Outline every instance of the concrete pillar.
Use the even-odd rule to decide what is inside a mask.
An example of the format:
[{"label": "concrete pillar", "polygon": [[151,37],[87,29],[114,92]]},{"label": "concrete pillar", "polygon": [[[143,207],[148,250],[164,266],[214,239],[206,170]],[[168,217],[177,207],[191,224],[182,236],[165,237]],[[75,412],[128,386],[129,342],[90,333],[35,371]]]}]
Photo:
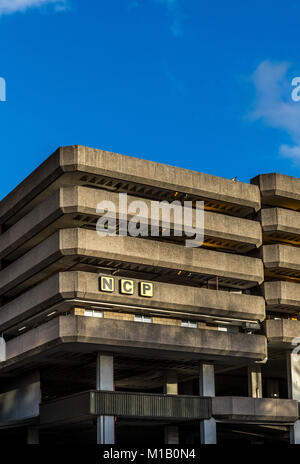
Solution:
[{"label": "concrete pillar", "polygon": [[[96,366],[96,389],[104,391],[113,391],[114,389],[113,360],[113,355],[109,354],[101,353],[97,353]],[[97,419],[97,444],[115,444],[115,423],[114,416],[99,416]]]},{"label": "concrete pillar", "polygon": [[[164,385],[164,393],[168,395],[178,395],[178,380],[177,371],[170,371],[165,372]],[[173,444],[179,444],[179,431],[178,426],[165,426],[164,433],[164,441],[166,445]]]},{"label": "concrete pillar", "polygon": [[290,444],[300,444],[300,420],[297,420],[290,428]]},{"label": "concrete pillar", "polygon": [[[295,400],[300,401],[300,355],[296,350],[295,353],[291,352],[287,353],[287,370],[288,392],[289,398]],[[290,444],[300,444],[300,419],[294,423],[296,424],[291,426],[290,431]]]},{"label": "concrete pillar", "polygon": [[[215,385],[214,364],[201,363],[199,370],[199,396],[214,397],[215,395]],[[200,422],[200,434],[201,444],[216,444],[217,440],[216,431],[216,422],[214,418],[208,420],[204,420]]]},{"label": "concrete pillar", "polygon": [[249,366],[248,369],[248,395],[253,398],[262,398],[262,378],[261,367],[258,363],[253,366]]},{"label": "concrete pillar", "polygon": [[27,431],[27,444],[39,444],[39,429],[35,428],[28,428]]},{"label": "concrete pillar", "polygon": [[0,336],[0,362],[5,362],[6,360],[6,343],[4,337]]}]

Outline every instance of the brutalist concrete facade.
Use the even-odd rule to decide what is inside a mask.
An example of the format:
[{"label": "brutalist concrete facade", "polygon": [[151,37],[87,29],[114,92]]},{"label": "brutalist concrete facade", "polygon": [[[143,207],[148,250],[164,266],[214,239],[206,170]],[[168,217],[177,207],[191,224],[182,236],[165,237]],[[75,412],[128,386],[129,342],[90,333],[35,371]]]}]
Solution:
[{"label": "brutalist concrete facade", "polygon": [[[298,377],[297,342],[300,331],[298,317],[300,305],[300,180],[276,174],[258,176],[248,184],[81,146],[61,147],[0,203],[0,298],[0,441],[26,443],[86,443],[139,445],[221,443],[243,440],[247,443],[300,442]],[[119,193],[127,193],[129,202],[143,200],[147,206],[152,201],[204,201],[204,241],[202,247],[190,248],[175,233],[168,237],[163,235],[163,224],[157,237],[99,236],[96,230],[98,202],[111,201],[116,206],[117,224],[121,217],[118,208]],[[168,222],[171,230],[176,230],[175,217]],[[191,218],[195,224],[195,209]]]}]

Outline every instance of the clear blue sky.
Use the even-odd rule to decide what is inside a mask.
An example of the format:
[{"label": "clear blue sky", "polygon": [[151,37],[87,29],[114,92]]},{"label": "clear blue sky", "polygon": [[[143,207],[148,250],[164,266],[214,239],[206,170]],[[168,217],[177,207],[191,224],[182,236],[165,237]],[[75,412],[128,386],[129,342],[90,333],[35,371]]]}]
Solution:
[{"label": "clear blue sky", "polygon": [[1,198],[59,146],[81,144],[231,178],[237,175],[239,180],[247,181],[258,173],[278,171],[300,177],[300,102],[293,102],[290,97],[292,77],[300,76],[299,36],[300,0],[251,0],[243,2],[236,0],[40,0],[0,0],[0,74],[7,82],[7,102],[0,102]]}]

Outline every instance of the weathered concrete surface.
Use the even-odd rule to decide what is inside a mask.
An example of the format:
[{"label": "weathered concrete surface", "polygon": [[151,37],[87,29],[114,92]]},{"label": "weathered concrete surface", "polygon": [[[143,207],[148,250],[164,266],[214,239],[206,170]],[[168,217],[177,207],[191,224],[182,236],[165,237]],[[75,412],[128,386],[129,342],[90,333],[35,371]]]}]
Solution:
[{"label": "weathered concrete surface", "polygon": [[299,212],[281,208],[266,208],[260,211],[261,221],[263,232],[270,232],[277,231],[286,232],[287,234],[300,235],[300,216]]},{"label": "weathered concrete surface", "polygon": [[41,400],[41,391],[40,374],[38,370],[25,374],[21,377],[13,380],[6,386],[4,390],[0,389],[0,423],[18,421],[27,419],[39,416],[39,407]]},{"label": "weathered concrete surface", "polygon": [[[99,350],[117,353],[140,355],[147,354],[157,358],[165,356],[181,359],[206,359],[245,362],[245,360],[263,360],[267,354],[267,347],[266,338],[261,335],[251,335],[240,333],[221,332],[202,329],[194,329],[170,326],[166,330],[165,326],[144,323],[115,320],[92,318],[81,316],[60,316],[7,342],[7,361],[0,364],[0,371],[22,361],[28,360],[32,364],[34,360],[33,355],[39,356],[46,350],[53,348],[64,350],[73,348],[75,351],[94,352]],[[64,345],[69,344],[69,348]]]},{"label": "weathered concrete surface", "polygon": [[[176,315],[184,318],[185,313],[202,314],[213,316],[263,321],[265,318],[265,303],[263,297],[215,290],[203,288],[189,287],[165,283],[154,282],[154,295],[151,299],[140,297],[138,293],[138,280],[133,279],[135,287],[134,295],[119,294],[118,283],[119,278],[115,278],[115,289],[113,293],[100,292],[99,287],[99,277],[97,273],[79,272],[65,272],[57,274],[42,282],[5,305],[0,310],[0,333],[30,317],[43,313],[45,318],[45,311],[56,304],[56,311],[65,312],[73,306],[82,306],[86,308],[93,306],[96,302],[113,305],[112,309],[119,306],[126,305],[165,310],[167,315]],[[80,300],[77,304],[74,299]]]},{"label": "weathered concrete surface", "polygon": [[279,346],[282,348],[288,348],[292,349],[296,347],[300,342],[296,342],[293,346],[292,343],[295,338],[299,338],[300,334],[300,321],[296,320],[283,319],[279,319],[273,320],[272,319],[264,321],[265,327],[265,332],[268,339],[269,344],[275,346]]},{"label": "weathered concrete surface", "polygon": [[276,173],[271,173],[269,174],[265,174],[259,175],[251,180],[251,184],[256,185],[260,188],[262,204],[278,206],[291,209],[296,211],[300,209],[300,179],[298,178]]},{"label": "weathered concrete surface", "polygon": [[273,242],[285,242],[293,245],[300,246],[300,216],[299,212],[285,209],[281,208],[267,208],[260,211],[262,230],[263,228],[264,241]]},{"label": "weathered concrete surface", "polygon": [[65,423],[70,422],[87,419],[93,419],[96,415],[100,415],[123,417],[131,417],[142,418],[148,420],[186,420],[205,419],[211,417],[211,402],[210,398],[188,395],[168,395],[126,392],[86,391],[42,403],[40,419],[42,425]]},{"label": "weathered concrete surface", "polygon": [[300,248],[287,245],[277,244],[272,245],[264,245],[262,248],[262,256],[264,264],[266,270],[273,270],[280,269],[278,270],[296,271],[300,271]]},{"label": "weathered concrete surface", "polygon": [[[51,156],[0,203],[0,222],[4,223],[10,220],[12,224],[20,215],[27,213],[28,209],[42,200],[50,193],[63,185],[88,184],[91,178],[100,177],[105,177],[136,184],[149,186],[171,192],[180,192],[196,196],[203,199],[219,201],[227,203],[227,208],[224,204],[224,212],[230,212],[234,209],[230,205],[240,206],[238,215],[247,215],[253,210],[258,211],[260,207],[260,194],[257,186],[252,185],[197,172],[109,152],[76,145],[59,149]],[[97,184],[97,178],[92,181]]]},{"label": "weathered concrete surface", "polygon": [[298,402],[293,400],[268,398],[235,397],[216,397],[212,398],[212,415],[218,419],[231,421],[248,422],[275,422],[294,423],[298,418]]},{"label": "weathered concrete surface", "polygon": [[89,262],[85,258],[96,258],[91,261],[95,266],[98,259],[99,265],[104,261],[112,264],[121,262],[133,265],[147,266],[154,269],[159,268],[163,272],[167,270],[179,270],[232,279],[231,285],[238,287],[241,280],[245,288],[263,283],[263,265],[261,259],[213,251],[200,248],[189,248],[180,245],[131,237],[99,237],[96,231],[81,229],[64,229],[57,232],[11,264],[0,272],[0,294],[4,294],[18,286],[17,292],[35,284],[56,272],[66,270],[80,262],[79,258],[88,267]]},{"label": "weathered concrete surface", "polygon": [[[117,214],[119,217],[119,195],[116,193],[78,186],[64,187],[56,191],[0,236],[0,258],[7,257],[11,260],[21,255],[51,235],[57,230],[62,228],[87,226],[96,228],[96,222],[100,215],[96,212],[98,204],[103,201],[110,201],[115,205]],[[241,253],[245,252],[262,245],[261,227],[258,222],[226,215],[205,211],[204,220],[205,237],[207,241],[212,238],[231,242],[236,246],[231,246]],[[150,215],[144,217],[150,225],[153,216],[151,212],[151,200],[144,199]],[[128,204],[141,199],[128,194],[127,200]],[[172,214],[169,229],[174,230],[174,219]],[[194,208],[192,228],[196,226],[195,210]],[[128,213],[128,221],[135,215]],[[224,247],[230,248],[230,244],[224,243]]]},{"label": "weathered concrete surface", "polygon": [[284,281],[274,281],[272,282],[265,282],[263,285],[263,289],[266,302],[268,310],[291,311],[300,311],[300,287],[299,283],[290,282]]}]

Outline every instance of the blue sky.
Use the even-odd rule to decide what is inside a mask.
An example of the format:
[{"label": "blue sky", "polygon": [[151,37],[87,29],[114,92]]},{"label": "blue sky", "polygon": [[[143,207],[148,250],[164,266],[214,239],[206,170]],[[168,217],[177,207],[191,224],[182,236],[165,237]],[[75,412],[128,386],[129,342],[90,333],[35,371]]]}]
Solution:
[{"label": "blue sky", "polygon": [[5,79],[7,87],[7,102],[0,102],[1,198],[5,195],[60,145],[81,144],[227,177],[247,181],[258,173],[277,171],[300,177],[300,103],[291,99],[291,80],[300,74],[299,39],[300,0],[254,0],[243,2],[236,0],[60,0],[0,0],[0,76]]}]

